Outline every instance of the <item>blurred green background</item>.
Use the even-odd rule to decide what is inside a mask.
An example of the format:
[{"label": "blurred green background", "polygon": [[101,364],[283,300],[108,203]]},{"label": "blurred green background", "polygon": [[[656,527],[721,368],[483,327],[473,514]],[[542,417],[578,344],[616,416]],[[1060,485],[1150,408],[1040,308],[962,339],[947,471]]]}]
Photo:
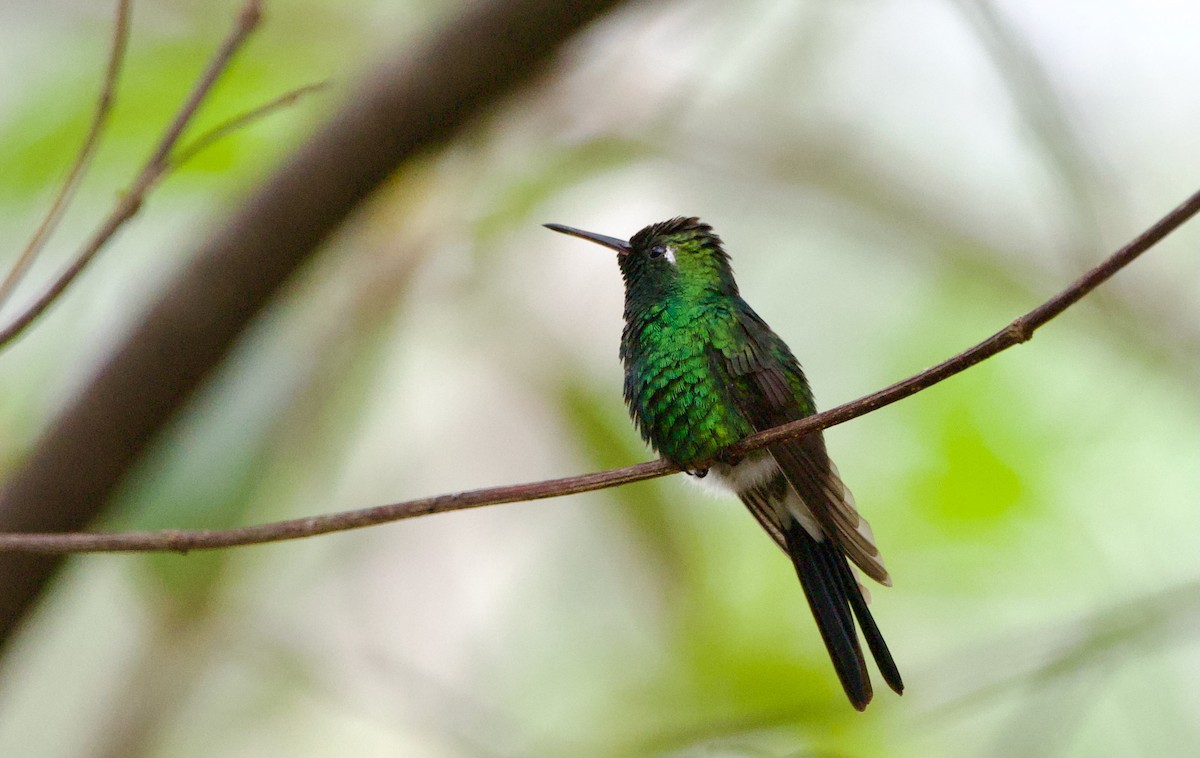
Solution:
[{"label": "blurred green background", "polygon": [[[1193,223],[1020,347],[912,399],[826,432],[830,448],[882,545],[896,587],[875,589],[873,608],[907,680],[903,699],[883,690],[865,715],[846,705],[787,560],[734,500],[710,498],[677,477],[561,500],[493,507],[291,543],[185,556],[77,557],[0,664],[0,754],[28,756],[1192,756],[1200,754],[1200,257]],[[726,239],[746,298],[794,348],[824,408],[856,398],[955,354],[1048,297],[1200,186],[1200,5],[1176,1],[708,2],[632,4],[570,43],[554,68],[447,148],[405,168],[286,292],[143,465],[103,528],[216,528],[594,470],[648,459],[620,403],[621,282],[612,256],[542,230],[549,220],[621,236],[673,215],[701,215]],[[199,240],[328,112],[372,62],[455,18],[455,3],[269,2],[266,21],[201,113],[198,130],[301,84],[331,78],[334,87],[224,141],[169,178],[137,218],[42,322],[0,356],[0,465],[9,472]],[[107,3],[0,4],[0,256],[11,261],[36,225],[83,137],[112,31]],[[109,135],[63,227],[4,313],[6,321],[61,267],[129,180],[236,12],[236,2],[139,2],[128,63]]]}]

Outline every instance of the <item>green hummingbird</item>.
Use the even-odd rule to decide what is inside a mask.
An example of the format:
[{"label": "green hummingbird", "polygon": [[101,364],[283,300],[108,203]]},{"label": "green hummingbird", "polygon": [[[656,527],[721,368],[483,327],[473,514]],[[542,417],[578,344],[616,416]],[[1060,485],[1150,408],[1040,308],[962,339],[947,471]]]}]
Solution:
[{"label": "green hummingbird", "polygon": [[641,228],[629,241],[555,224],[544,226],[615,250],[625,286],[624,326],[619,351],[624,367],[624,398],[638,432],[658,453],[687,472],[735,493],[791,560],[843,688],[854,707],[863,711],[872,698],[872,688],[855,625],[856,621],[885,681],[897,694],[903,691],[901,676],[868,607],[866,598],[848,561],[877,582],[891,586],[869,525],[857,512],[853,498],[828,455],[820,431],[760,449],[736,461],[725,451],[748,435],[816,413],[813,396],[799,364],[787,346],[740,296],[727,252],[710,226],[695,218],[680,217]]}]

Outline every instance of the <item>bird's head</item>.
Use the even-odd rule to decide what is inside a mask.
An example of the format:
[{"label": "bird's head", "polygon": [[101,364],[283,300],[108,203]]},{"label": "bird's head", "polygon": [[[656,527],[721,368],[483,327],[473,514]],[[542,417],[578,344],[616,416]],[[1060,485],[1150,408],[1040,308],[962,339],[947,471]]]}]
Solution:
[{"label": "bird's head", "polygon": [[728,257],[719,238],[709,225],[694,217],[679,217],[644,227],[627,241],[558,224],[545,224],[552,230],[591,241],[616,251],[627,291],[660,296],[675,292],[690,293],[713,292],[736,295],[737,291]]}]

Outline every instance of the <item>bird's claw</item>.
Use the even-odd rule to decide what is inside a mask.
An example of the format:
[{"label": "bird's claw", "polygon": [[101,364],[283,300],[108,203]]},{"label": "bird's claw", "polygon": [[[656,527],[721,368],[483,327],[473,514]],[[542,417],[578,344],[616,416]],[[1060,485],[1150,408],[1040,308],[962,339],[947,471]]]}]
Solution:
[{"label": "bird's claw", "polygon": [[735,466],[743,460],[745,456],[728,450],[721,452],[718,456],[718,461],[731,467]]}]

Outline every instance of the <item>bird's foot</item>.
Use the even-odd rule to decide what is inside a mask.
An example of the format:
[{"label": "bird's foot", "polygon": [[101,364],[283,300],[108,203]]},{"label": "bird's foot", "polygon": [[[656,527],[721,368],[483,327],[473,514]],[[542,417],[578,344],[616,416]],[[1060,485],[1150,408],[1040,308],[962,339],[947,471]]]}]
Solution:
[{"label": "bird's foot", "polygon": [[729,450],[726,450],[717,455],[717,461],[730,467],[734,467],[743,460],[745,456]]}]

